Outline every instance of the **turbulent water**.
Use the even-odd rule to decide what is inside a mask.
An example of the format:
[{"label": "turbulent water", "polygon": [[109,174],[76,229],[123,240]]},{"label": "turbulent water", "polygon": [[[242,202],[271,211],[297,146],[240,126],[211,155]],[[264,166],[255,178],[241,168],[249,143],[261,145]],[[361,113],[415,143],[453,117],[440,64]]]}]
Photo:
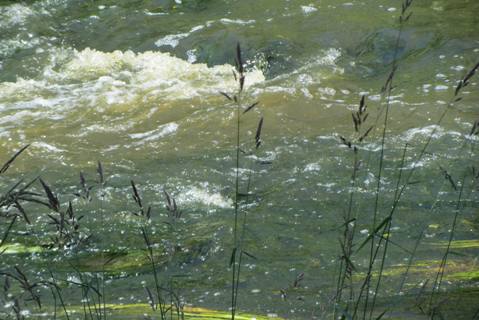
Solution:
[{"label": "turbulent water", "polygon": [[[225,0],[83,1],[65,0],[0,1],[0,148],[2,162],[25,144],[31,144],[0,182],[5,189],[19,177],[28,179],[40,176],[60,195],[61,202],[72,200],[76,211],[83,215],[82,228],[93,235],[84,252],[100,250],[133,250],[145,247],[133,212],[138,212],[131,195],[130,179],[134,180],[146,204],[151,205],[155,240],[173,247],[176,240],[190,252],[173,258],[161,268],[164,276],[178,275],[182,295],[188,304],[227,310],[230,304],[230,273],[228,266],[232,248],[236,123],[235,106],[218,92],[232,94],[238,89],[233,74],[236,43],[241,43],[247,72],[243,104],[260,103],[241,119],[241,144],[246,151],[252,148],[259,116],[263,116],[262,144],[255,155],[245,156],[240,163],[241,188],[250,185],[253,200],[241,210],[247,210],[246,248],[258,259],[246,259],[238,303],[240,310],[299,319],[324,316],[330,312],[341,251],[338,240],[348,207],[353,154],[338,138],[355,136],[350,113],[356,110],[362,95],[366,95],[370,125],[377,124],[359,148],[360,164],[353,211],[357,216],[357,242],[366,238],[371,228],[381,144],[385,97],[380,94],[396,56],[398,63],[391,99],[379,207],[381,217],[386,215],[394,197],[403,150],[407,144],[404,172],[418,167],[399,204],[390,235],[397,245],[390,248],[387,266],[405,265],[418,237],[423,238],[414,259],[435,268],[445,251],[458,195],[444,175],[446,169],[458,186],[467,171],[462,207],[455,234],[457,241],[478,238],[477,194],[470,182],[468,168],[477,164],[477,136],[469,136],[472,125],[479,117],[478,79],[474,77],[439,125],[438,119],[453,97],[456,85],[479,60],[479,2],[471,0],[425,0],[414,2],[411,19],[405,24],[395,50],[401,2],[389,0],[348,1],[264,0]],[[147,301],[143,285],[152,281],[151,273],[123,269],[107,286],[110,303],[137,303]],[[44,208],[26,205],[33,225],[17,224],[8,242],[35,245],[48,243],[52,230]],[[48,259],[40,254],[11,254],[3,256],[0,266],[7,268],[17,263],[33,273],[45,273]],[[174,235],[160,220],[166,215],[163,189],[175,197],[183,217]],[[450,274],[475,270],[478,252],[476,244],[452,255],[454,269]],[[415,268],[409,278],[406,293],[416,294],[424,280],[434,276]],[[382,303],[388,307],[388,297],[395,297],[401,278],[386,276]],[[92,202],[73,196],[81,188],[78,176],[82,171],[92,187]],[[451,276],[448,288],[453,291],[477,285],[472,278],[462,282]],[[97,187],[96,161],[102,162],[106,183],[104,188]],[[300,272],[305,274],[300,288],[288,288]],[[431,142],[420,162],[413,163],[430,136]],[[72,276],[59,261],[58,277]],[[368,263],[360,253],[354,262],[363,267]],[[458,314],[470,318],[473,311],[463,307]],[[41,193],[40,183],[32,187]]]}]

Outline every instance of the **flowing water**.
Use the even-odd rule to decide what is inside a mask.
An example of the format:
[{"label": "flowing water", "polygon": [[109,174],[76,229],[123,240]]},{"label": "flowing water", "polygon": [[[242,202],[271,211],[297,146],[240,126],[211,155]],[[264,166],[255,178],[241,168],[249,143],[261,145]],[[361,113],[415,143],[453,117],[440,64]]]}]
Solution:
[{"label": "flowing water", "polygon": [[[245,258],[238,303],[240,310],[300,319],[321,317],[330,312],[341,251],[338,240],[348,207],[353,153],[340,143],[339,136],[353,136],[351,112],[357,109],[361,95],[367,95],[369,125],[378,124],[359,148],[360,167],[353,211],[357,216],[358,243],[371,231],[381,138],[381,120],[375,122],[386,100],[379,93],[389,74],[394,56],[401,2],[390,0],[347,1],[329,0],[155,0],[85,1],[63,0],[0,1],[0,149],[3,161],[25,144],[31,144],[1,182],[4,189],[20,176],[30,179],[40,175],[65,202],[72,199],[75,210],[82,216],[81,229],[93,236],[79,255],[100,251],[135,252],[144,247],[129,180],[134,179],[145,203],[152,206],[152,237],[168,259],[160,269],[163,280],[174,275],[188,304],[225,310],[230,306],[230,272],[228,268],[232,245],[235,162],[235,106],[218,93],[238,90],[232,74],[236,43],[240,42],[247,68],[244,104],[260,101],[258,106],[241,118],[241,140],[244,149],[250,150],[260,114],[265,118],[261,146],[255,155],[245,156],[240,164],[242,190],[250,181],[252,196],[242,210],[247,210],[246,250],[258,259]],[[389,306],[388,297],[397,297],[401,277],[393,275],[398,266],[405,266],[418,237],[424,231],[406,287],[406,294],[416,292],[426,278],[432,278],[446,247],[458,194],[444,177],[445,168],[457,183],[476,160],[475,137],[468,137],[472,125],[479,117],[477,78],[463,90],[461,101],[451,108],[439,126],[436,121],[453,96],[456,84],[479,59],[479,2],[472,0],[417,0],[397,46],[399,66],[395,79],[385,149],[385,158],[379,212],[383,218],[392,202],[404,146],[408,144],[404,171],[408,171],[432,132],[431,143],[399,205],[393,223],[387,269],[381,303]],[[143,267],[131,265],[117,271],[106,285],[108,303],[129,304],[146,302],[145,285],[152,285],[152,274]],[[12,253],[3,254],[0,266],[6,269],[17,263],[29,272],[43,274],[50,268],[60,277],[76,277],[65,262],[54,252]],[[47,244],[54,229],[43,207],[26,205],[33,225],[17,224],[8,242],[36,246]],[[472,245],[456,248],[446,287],[452,291],[475,286],[474,279],[453,276],[477,269],[478,244],[471,240]],[[478,239],[477,195],[467,178],[455,240]],[[166,225],[163,189],[175,197],[182,212],[182,220]],[[80,190],[79,171],[84,172],[88,185],[93,185],[91,202],[72,195]],[[103,188],[97,187],[96,161],[102,161],[106,183]],[[305,274],[300,288],[288,288],[300,272]],[[354,259],[363,272],[367,262],[361,252]],[[456,316],[472,317],[472,308],[461,307]],[[79,306],[81,298],[72,295],[69,303]],[[41,192],[41,184],[32,187]]]}]

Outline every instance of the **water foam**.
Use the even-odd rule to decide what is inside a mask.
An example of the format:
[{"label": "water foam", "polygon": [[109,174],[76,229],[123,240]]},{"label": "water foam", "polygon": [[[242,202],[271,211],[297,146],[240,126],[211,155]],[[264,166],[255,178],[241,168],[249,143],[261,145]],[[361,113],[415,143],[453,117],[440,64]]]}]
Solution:
[{"label": "water foam", "polygon": [[27,20],[27,19],[35,14],[35,12],[27,6],[22,4],[14,4],[4,7],[0,6],[0,29],[12,27],[12,26],[23,25]]},{"label": "water foam", "polygon": [[223,196],[217,192],[211,192],[204,188],[192,187],[182,190],[182,192],[178,197],[178,201],[181,203],[201,203],[206,206],[210,206],[222,208],[231,208],[233,204],[232,200]]},{"label": "water foam", "polygon": [[154,43],[158,47],[165,46],[169,46],[173,48],[175,48],[179,43],[179,41],[189,36],[193,33],[202,29],[206,27],[203,25],[198,25],[200,26],[193,27],[189,32],[176,34],[171,34],[161,38]]},{"label": "water foam", "polygon": [[262,93],[283,93],[290,95],[300,94],[309,99],[313,98],[317,95],[321,96],[326,93],[330,95],[335,95],[335,90],[327,87],[321,87],[321,82],[344,73],[344,69],[337,65],[338,60],[342,55],[341,50],[334,48],[329,48],[322,51],[316,56],[289,73],[281,74],[268,81],[266,85],[260,88],[255,88],[252,94],[256,96]]},{"label": "water foam", "polygon": [[[232,77],[232,65],[224,65],[209,67],[205,64],[193,64],[165,53],[151,51],[140,53],[116,51],[110,52],[103,52],[88,48],[81,51],[55,48],[50,51],[50,64],[44,68],[41,76],[36,79],[17,79],[17,81],[0,83],[0,109],[18,112],[25,109],[43,111],[41,117],[60,118],[79,108],[94,108],[98,112],[121,110],[120,105],[126,105],[133,107],[148,101],[170,101],[217,96],[219,91],[231,92],[238,86]],[[253,86],[264,81],[264,76],[259,70],[253,70],[247,74],[245,87]],[[0,122],[9,122],[3,113]]]},{"label": "water foam", "polygon": [[[73,57],[62,69],[61,74],[67,81],[72,80],[102,81],[101,76],[111,77],[107,81],[112,85],[128,85],[132,90],[136,89],[148,91],[153,91],[164,98],[171,99],[186,99],[207,94],[217,94],[218,90],[229,90],[235,87],[235,82],[231,75],[232,66],[228,65],[215,66],[210,68],[203,64],[193,64],[165,53],[149,51],[137,54],[131,51],[115,51],[107,53],[88,48],[82,51],[74,51]],[[246,86],[264,81],[264,77],[260,71],[254,70],[248,74]]]},{"label": "water foam", "polygon": [[462,137],[462,133],[455,131],[446,131],[443,127],[436,125],[431,125],[423,127],[415,128],[410,129],[403,133],[402,139],[407,142],[415,140],[419,137],[426,138],[432,135],[432,138],[436,139],[440,139],[444,136],[448,135],[456,137]]},{"label": "water foam", "polygon": [[130,137],[134,139],[140,139],[140,144],[143,144],[147,142],[156,140],[165,136],[172,134],[176,132],[179,126],[177,123],[169,123],[159,127],[158,129],[146,132],[140,133],[130,134]]}]

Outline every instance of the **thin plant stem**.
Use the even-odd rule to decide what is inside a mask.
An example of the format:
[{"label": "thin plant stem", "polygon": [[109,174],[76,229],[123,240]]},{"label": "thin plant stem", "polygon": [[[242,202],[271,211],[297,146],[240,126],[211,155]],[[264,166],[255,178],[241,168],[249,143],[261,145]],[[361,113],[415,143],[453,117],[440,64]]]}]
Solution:
[{"label": "thin plant stem", "polygon": [[[351,218],[354,200],[354,190],[356,185],[356,181],[358,170],[358,160],[357,149],[354,148],[353,171],[350,183],[350,193],[349,197],[348,210],[346,215],[343,236],[343,242],[342,246],[344,247],[343,254],[350,254],[353,252],[351,250],[354,232],[356,224],[354,220],[353,230],[350,230],[349,225],[351,221]],[[333,314],[333,319],[337,318],[336,317],[337,305],[338,307],[340,303],[342,298],[342,292],[344,287],[344,283],[347,276],[348,262],[351,257],[343,256],[340,262],[339,274],[337,283],[336,294],[336,303]],[[349,301],[345,311],[347,312],[349,308]],[[350,298],[352,295],[351,291]]]},{"label": "thin plant stem", "polygon": [[236,277],[237,273],[236,266],[236,258],[238,247],[237,237],[238,229],[239,201],[239,177],[240,155],[240,110],[241,112],[240,103],[240,93],[239,93],[236,100],[236,142],[236,148],[235,179],[235,189],[234,212],[234,225],[233,234],[234,245],[232,255],[232,276],[231,311],[231,319],[234,320],[236,312],[236,300],[237,288],[236,290],[237,282]]},{"label": "thin plant stem", "polygon": [[[388,123],[392,92],[393,88],[394,75],[397,69],[397,58],[399,47],[399,41],[400,41],[403,29],[403,24],[401,21],[394,48],[394,54],[391,73],[390,74],[389,82],[386,83],[385,87],[387,90],[387,94],[385,112],[381,141],[381,145],[379,163],[377,178],[376,193],[375,195],[374,208],[372,230],[375,230],[377,224],[377,220],[379,205],[379,200],[381,185],[381,181],[384,163],[384,155],[385,145]],[[371,238],[370,257],[368,268],[368,274],[371,274],[375,260],[373,260],[375,244],[374,237]],[[367,277],[368,281],[366,288],[365,304],[364,308],[363,319],[365,318],[366,311],[368,307],[369,293],[370,283],[371,277]]]},{"label": "thin plant stem", "polygon": [[60,302],[61,305],[64,311],[65,315],[67,319],[68,320],[70,319],[68,313],[67,309],[62,296],[61,291],[58,287],[55,287],[58,294],[58,295]]},{"label": "thin plant stem", "polygon": [[402,278],[398,291],[399,295],[401,293],[405,284],[405,282],[408,276],[414,258],[416,254],[417,250],[426,230],[427,226],[423,227],[416,241],[412,252],[408,260],[408,264]]},{"label": "thin plant stem", "polygon": [[51,291],[54,302],[54,312],[53,317],[54,315],[54,320],[58,319],[57,318],[57,298],[55,293],[52,287],[50,287],[50,291]]},{"label": "thin plant stem", "polygon": [[142,233],[147,249],[148,253],[148,257],[150,261],[153,274],[155,283],[155,288],[157,295],[158,302],[158,306],[160,310],[160,316],[162,320],[165,319],[164,303],[162,297],[160,284],[157,272],[157,268],[154,257],[153,250],[147,231],[145,227],[141,227],[140,229]]},{"label": "thin plant stem", "polygon": [[[377,295],[380,285],[383,273],[386,257],[388,249],[390,233],[392,224],[392,219],[389,219],[386,228],[386,234],[385,245],[381,261],[378,278],[375,289],[373,295],[373,299],[371,304],[370,315],[369,317],[371,320],[373,311],[375,306]],[[400,164],[397,182],[395,190],[394,199],[396,199],[401,181],[402,176],[405,163],[405,159],[408,146],[406,142],[403,152]],[[379,242],[378,247],[379,249],[380,244]]]},{"label": "thin plant stem", "polygon": [[441,284],[443,279],[445,269],[452,242],[454,236],[457,223],[457,219],[461,211],[461,201],[463,194],[464,187],[467,174],[465,173],[461,181],[461,186],[459,191],[453,220],[451,230],[449,236],[448,243],[437,274],[436,275],[435,280],[433,284],[432,291],[430,296],[429,305],[431,312],[431,319],[433,318],[434,312],[432,306],[434,296],[440,289]]},{"label": "thin plant stem", "polygon": [[63,309],[67,320],[69,320],[69,316],[64,301],[61,291],[61,290],[57,284],[55,283],[55,279],[52,271],[50,270],[49,269],[49,273],[52,279],[52,283],[49,286],[55,288],[55,290],[58,296],[58,298]]},{"label": "thin plant stem", "polygon": [[[241,228],[241,233],[238,246],[239,250],[239,256],[237,272],[236,278],[235,293],[235,297],[234,304],[236,307],[237,303],[237,299],[238,295],[239,285],[241,270],[243,255],[243,251],[245,238],[246,228],[247,214],[247,210],[243,210],[243,218]],[[251,163],[249,172],[248,177],[248,181],[246,189],[246,202],[248,202],[251,185],[253,168],[253,163]]]}]

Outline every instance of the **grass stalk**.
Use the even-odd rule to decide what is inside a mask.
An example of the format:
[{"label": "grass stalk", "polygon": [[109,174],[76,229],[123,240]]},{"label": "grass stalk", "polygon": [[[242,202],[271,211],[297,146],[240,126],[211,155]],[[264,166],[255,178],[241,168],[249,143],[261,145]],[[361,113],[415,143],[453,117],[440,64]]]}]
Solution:
[{"label": "grass stalk", "polygon": [[54,288],[60,302],[60,304],[64,312],[65,316],[67,320],[70,320],[69,316],[64,300],[63,295],[59,286],[56,282],[52,271],[50,269],[49,271],[50,275],[52,279],[52,281],[48,283],[49,287],[53,290],[53,288]]},{"label": "grass stalk", "polygon": [[[244,107],[242,102],[245,79],[245,75],[244,66],[240,44],[238,43],[236,47],[236,57],[235,61],[236,69],[233,73],[234,78],[238,85],[236,93],[232,96],[224,92],[220,92],[225,98],[234,103],[236,116],[235,139],[235,175],[234,214],[233,237],[233,246],[229,265],[231,269],[231,320],[235,319],[237,308],[237,301],[241,271],[241,266],[244,252],[243,248],[245,233],[247,212],[243,211],[243,220],[240,228],[239,223],[241,195],[240,188],[240,163],[241,153],[244,152],[241,148],[241,119],[243,115],[253,109],[258,103],[258,101],[248,106]],[[257,130],[255,138],[256,145],[256,149],[261,145],[261,133],[263,122],[261,117]],[[248,180],[247,193],[250,190],[251,175]]]},{"label": "grass stalk", "polygon": [[[415,160],[411,169],[406,177],[405,181],[399,190],[396,194],[396,197],[387,216],[380,225],[389,223],[393,216],[400,200],[414,173],[417,168],[417,163],[422,159],[434,136],[437,131],[437,129],[444,119],[449,110],[454,104],[462,99],[459,95],[462,89],[468,85],[470,80],[479,68],[479,63],[473,67],[459,83],[455,91],[454,96],[440,115],[433,130],[429,135],[419,154]],[[372,273],[372,268],[377,255],[377,252],[381,247],[378,245],[375,253],[369,256],[372,257],[371,262],[369,266],[365,282],[369,278]],[[369,241],[374,242],[375,234],[383,228],[376,228],[373,232],[373,234],[368,237],[365,242]],[[366,302],[363,311],[363,316],[364,318],[367,307],[367,302],[369,294],[366,294]],[[407,19],[400,18],[400,21],[406,21]],[[367,290],[365,291],[369,292],[369,285],[367,285]],[[364,243],[360,246],[360,250],[363,247]],[[383,241],[381,237],[379,241]],[[359,302],[355,305],[359,306]]]},{"label": "grass stalk", "polygon": [[[248,212],[245,208],[243,211],[243,217],[241,227],[241,233],[238,246],[239,250],[239,255],[237,271],[236,277],[235,292],[235,297],[234,304],[236,307],[237,302],[241,269],[243,258],[245,254],[251,257],[253,257],[252,255],[247,253],[244,248],[245,238],[246,233],[247,217]],[[249,169],[248,180],[245,195],[246,199],[245,200],[246,204],[249,200],[251,184],[252,179],[253,167],[254,162],[252,162]],[[255,150],[259,149],[260,142],[260,138],[261,130],[263,123],[263,118],[261,118],[258,126],[257,133],[256,138],[255,136],[256,142],[256,146]]]},{"label": "grass stalk", "polygon": [[237,298],[239,279],[237,279],[237,267],[236,258],[238,254],[238,227],[239,205],[239,187],[240,151],[240,137],[241,129],[240,131],[241,117],[241,101],[244,81],[243,64],[240,44],[238,42],[236,49],[236,69],[240,77],[237,77],[234,72],[235,79],[237,79],[239,85],[237,94],[233,97],[236,104],[236,138],[235,151],[236,155],[235,162],[235,187],[234,210],[233,248],[230,261],[230,265],[232,268],[232,278],[231,301],[231,320],[235,319],[237,303]]},{"label": "grass stalk", "polygon": [[[105,195],[104,190],[105,184],[103,168],[102,164],[99,160],[97,163],[97,171],[99,179],[98,182],[100,189],[100,205],[99,207],[101,219],[101,223],[102,227],[106,230],[106,226],[104,212],[104,197]],[[105,274],[106,276],[105,268],[106,266],[105,253],[103,248],[101,255],[103,263],[102,264],[101,276],[102,284],[101,282],[102,302],[102,311],[103,319],[105,320],[107,319],[106,302],[106,293]]]},{"label": "grass stalk", "polygon": [[[468,85],[469,81],[475,73],[479,68],[479,63],[475,65],[459,83],[457,87],[454,95],[441,114],[437,121],[435,126],[432,131],[427,138],[426,142],[423,146],[418,156],[414,161],[411,169],[406,177],[404,182],[399,190],[396,188],[394,201],[390,211],[388,215],[384,221],[387,221],[387,225],[391,222],[394,214],[401,198],[413,175],[418,167],[417,164],[422,159],[434,136],[437,131],[437,129],[444,119],[450,108],[452,108],[455,103],[462,99],[458,96],[461,91],[464,87]],[[380,247],[380,243],[377,248],[376,252],[373,256],[373,261],[375,260],[378,251]],[[373,232],[377,233],[378,229]],[[379,240],[382,241],[382,236]]]},{"label": "grass stalk", "polygon": [[157,294],[158,306],[160,313],[160,319],[165,320],[166,318],[165,305],[164,300],[162,296],[162,292],[159,279],[153,250],[149,236],[145,227],[141,227],[141,232],[143,236],[146,247],[147,247],[148,257],[150,261],[153,274],[154,277],[156,294]]},{"label": "grass stalk", "polygon": [[448,243],[444,254],[441,260],[438,272],[436,274],[429,300],[430,319],[433,319],[435,314],[435,309],[433,306],[433,300],[435,295],[440,289],[442,282],[447,262],[450,249],[454,236],[457,223],[457,219],[461,211],[461,202],[463,194],[464,187],[466,180],[466,173],[461,180],[461,184],[460,188],[458,192],[458,198],[456,204],[454,217],[452,222],[452,226],[449,235]]},{"label": "grass stalk", "polygon": [[[353,164],[353,172],[350,181],[350,189],[347,213],[344,220],[344,229],[340,245],[342,249],[342,255],[340,260],[339,273],[337,283],[335,305],[333,314],[333,318],[335,319],[337,310],[341,303],[345,280],[349,277],[351,279],[351,274],[354,268],[354,267],[351,261],[351,257],[353,252],[353,241],[356,223],[356,218],[352,218],[352,212],[355,192],[356,182],[359,167],[358,154],[358,149],[354,147],[353,155],[354,153]],[[343,312],[348,312],[351,298],[353,294],[352,289],[353,291],[352,285],[350,285],[350,296],[346,308],[342,308]],[[351,228],[351,223],[353,224]]]},{"label": "grass stalk", "polygon": [[427,226],[423,227],[415,243],[413,250],[410,255],[408,259],[408,264],[402,278],[398,291],[399,295],[402,292],[411,267],[414,259],[416,255],[417,250],[426,230]]},{"label": "grass stalk", "polygon": [[[390,241],[389,241],[392,223],[392,218],[388,220],[385,228],[385,232],[383,232],[383,235],[386,234],[385,243],[382,256],[381,263],[379,270],[378,278],[375,289],[373,293],[373,299],[371,305],[370,313],[369,317],[371,320],[375,306],[377,295],[380,285],[387,255],[388,248]],[[398,195],[400,185],[404,168],[407,149],[408,146],[406,142],[403,152],[400,164],[399,166],[397,182],[395,190],[394,199],[396,199]],[[382,243],[378,243],[378,250],[381,244]],[[385,238],[381,237],[380,241]]]},{"label": "grass stalk", "polygon": [[54,320],[58,319],[57,318],[57,298],[56,294],[53,289],[53,288],[50,287],[50,292],[51,290],[52,297],[54,301],[54,307],[53,316]]},{"label": "grass stalk", "polygon": [[[352,277],[355,267],[352,261],[353,250],[357,216],[352,217],[353,211],[355,191],[360,163],[358,155],[360,149],[354,144],[360,143],[365,139],[373,127],[370,127],[363,132],[362,127],[365,123],[368,117],[367,108],[365,101],[365,96],[363,95],[360,101],[358,111],[352,113],[353,126],[356,136],[352,141],[340,136],[341,143],[353,152],[353,171],[350,180],[350,188],[347,212],[344,218],[344,229],[342,237],[339,241],[342,253],[340,260],[339,272],[336,286],[335,303],[333,313],[333,317],[335,320],[337,311],[341,312],[343,316],[349,312],[350,305],[354,297],[354,291]],[[345,279],[349,279],[349,298],[345,309],[340,305],[342,300],[342,293],[345,287]]]},{"label": "grass stalk", "polygon": [[235,171],[235,187],[234,210],[234,218],[233,241],[233,246],[232,257],[230,261],[232,268],[232,281],[231,304],[231,319],[234,320],[236,312],[236,300],[237,288],[236,290],[237,283],[236,274],[237,276],[236,265],[236,259],[238,247],[238,242],[237,238],[238,228],[239,204],[239,179],[240,157],[240,111],[241,107],[240,103],[241,91],[236,97],[236,143],[235,148],[236,148]]},{"label": "grass stalk", "polygon": [[[398,60],[399,44],[402,34],[404,26],[404,22],[408,20],[410,16],[408,10],[411,5],[413,0],[403,0],[402,11],[399,20],[399,30],[396,39],[393,52],[394,53],[391,71],[383,87],[383,92],[386,92],[386,103],[384,120],[383,124],[381,142],[377,180],[373,215],[372,230],[376,230],[378,219],[379,202],[381,187],[381,182],[384,163],[384,155],[389,116],[394,79],[398,65]],[[370,282],[372,278],[372,271],[375,261],[375,237],[373,236],[371,240],[368,269],[367,274],[366,292],[363,313],[363,319],[365,319],[370,295]]]}]

